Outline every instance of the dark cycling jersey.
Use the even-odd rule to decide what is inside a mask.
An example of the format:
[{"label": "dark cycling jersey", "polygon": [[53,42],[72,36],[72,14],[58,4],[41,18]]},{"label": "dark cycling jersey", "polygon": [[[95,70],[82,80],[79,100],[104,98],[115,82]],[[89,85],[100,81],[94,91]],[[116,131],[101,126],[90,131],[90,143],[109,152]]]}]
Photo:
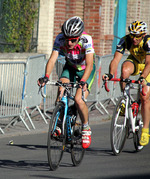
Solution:
[{"label": "dark cycling jersey", "polygon": [[125,51],[126,48],[130,53],[132,55],[133,55],[137,62],[143,64],[145,63],[145,57],[146,55],[150,55],[150,35],[146,35],[141,41],[138,46],[133,46],[130,35],[127,35],[122,38],[121,39],[118,45],[117,46],[116,52],[117,51],[123,54]]},{"label": "dark cycling jersey", "polygon": [[85,59],[86,54],[93,53],[94,53],[94,57],[95,55],[93,44],[93,41],[91,36],[84,32],[83,32],[78,43],[77,44],[73,49],[69,50],[68,50],[64,35],[61,33],[57,36],[55,40],[53,49],[54,51],[58,51],[59,53],[64,55],[66,58],[67,63],[74,68],[80,71],[85,69],[86,67],[86,61],[85,63],[86,57]]}]

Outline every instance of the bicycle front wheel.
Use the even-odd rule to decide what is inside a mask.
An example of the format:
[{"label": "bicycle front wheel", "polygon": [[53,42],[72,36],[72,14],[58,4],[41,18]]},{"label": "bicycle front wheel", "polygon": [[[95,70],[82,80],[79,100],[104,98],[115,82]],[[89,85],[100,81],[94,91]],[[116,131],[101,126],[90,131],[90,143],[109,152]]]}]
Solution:
[{"label": "bicycle front wheel", "polygon": [[110,134],[111,146],[112,150],[114,154],[115,155],[119,155],[123,148],[126,140],[128,131],[127,120],[125,120],[125,106],[126,101],[124,97],[121,97],[118,102],[115,108],[112,119],[111,124]]},{"label": "bicycle front wheel", "polygon": [[140,111],[139,112],[136,117],[135,124],[135,129],[136,127],[135,132],[133,135],[133,138],[134,146],[137,152],[141,151],[143,148],[144,147],[139,144],[140,139],[143,126],[142,117]]},{"label": "bicycle front wheel", "polygon": [[74,123],[72,128],[73,130],[72,138],[71,147],[71,158],[74,166],[78,166],[81,162],[83,158],[85,151],[86,150],[82,148],[82,122],[79,116],[79,114],[75,121],[75,123]]},{"label": "bicycle front wheel", "polygon": [[[56,106],[53,112],[52,118],[51,118],[49,127],[47,143],[47,151],[48,163],[50,167],[51,170],[55,170],[57,169],[62,158],[65,144],[65,136],[62,135],[60,131],[62,130],[62,124],[64,113],[64,109],[65,107],[63,103],[59,102]],[[59,134],[57,130],[57,129],[59,128]]]}]

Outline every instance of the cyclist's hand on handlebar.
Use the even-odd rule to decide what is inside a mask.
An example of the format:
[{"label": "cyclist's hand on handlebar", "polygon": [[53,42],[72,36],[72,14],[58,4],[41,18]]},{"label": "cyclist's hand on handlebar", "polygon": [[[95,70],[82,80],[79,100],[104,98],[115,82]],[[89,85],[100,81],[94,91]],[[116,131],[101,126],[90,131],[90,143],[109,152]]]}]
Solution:
[{"label": "cyclist's hand on handlebar", "polygon": [[38,79],[38,85],[43,87],[43,85],[44,87],[47,82],[48,82],[49,78],[45,76],[46,77],[42,77]]},{"label": "cyclist's hand on handlebar", "polygon": [[143,77],[139,77],[138,81],[140,85],[141,84],[143,87],[147,85],[147,80]]},{"label": "cyclist's hand on handlebar", "polygon": [[79,85],[81,89],[82,87],[83,91],[86,91],[88,87],[88,86],[87,82],[81,79],[80,81],[80,85]]},{"label": "cyclist's hand on handlebar", "polygon": [[104,80],[110,80],[114,77],[113,76],[111,73],[107,74],[107,73],[103,75],[102,78]]}]

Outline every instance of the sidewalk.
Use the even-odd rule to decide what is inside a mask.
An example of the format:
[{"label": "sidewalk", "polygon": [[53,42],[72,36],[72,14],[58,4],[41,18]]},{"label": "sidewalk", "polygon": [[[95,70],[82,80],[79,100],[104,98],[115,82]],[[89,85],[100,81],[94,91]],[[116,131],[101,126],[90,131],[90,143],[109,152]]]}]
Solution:
[{"label": "sidewalk", "polygon": [[[33,114],[35,115],[31,117],[36,129],[33,129],[29,121],[27,119],[26,122],[30,129],[30,131],[29,132],[21,121],[17,122],[16,125],[13,125],[5,129],[3,128],[12,120],[7,118],[1,119],[0,120],[0,127],[4,130],[5,134],[1,134],[0,132],[0,138],[8,137],[13,136],[23,135],[27,135],[39,133],[46,133],[48,131],[49,125],[49,119],[45,116],[48,122],[48,124],[45,123],[45,122],[37,111]],[[106,120],[110,120],[113,112],[114,106],[115,105],[110,104],[107,108],[109,115],[104,112],[104,110],[101,110],[105,113],[103,115],[94,107],[89,113],[89,117],[90,125],[93,125],[98,124],[102,122],[105,122]]]}]

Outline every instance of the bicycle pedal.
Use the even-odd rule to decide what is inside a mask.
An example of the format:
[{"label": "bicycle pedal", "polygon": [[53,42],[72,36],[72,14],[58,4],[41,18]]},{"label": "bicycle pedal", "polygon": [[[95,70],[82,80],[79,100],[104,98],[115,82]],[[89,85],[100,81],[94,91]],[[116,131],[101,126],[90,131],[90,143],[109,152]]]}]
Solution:
[{"label": "bicycle pedal", "polygon": [[72,140],[72,144],[77,145],[81,145],[82,143],[82,142],[81,138],[75,138]]},{"label": "bicycle pedal", "polygon": [[67,138],[66,143],[67,144],[71,144],[71,140],[72,142],[71,138],[69,141]]},{"label": "bicycle pedal", "polygon": [[[127,139],[132,139],[133,137],[133,132],[131,131],[129,131],[127,135]],[[132,137],[131,135],[132,133]]]},{"label": "bicycle pedal", "polygon": [[130,135],[134,133],[131,132],[128,136],[127,138],[129,139],[133,139],[133,134],[132,136]]},{"label": "bicycle pedal", "polygon": [[75,130],[74,133],[75,138],[76,137],[82,134],[81,133],[79,130]]}]

